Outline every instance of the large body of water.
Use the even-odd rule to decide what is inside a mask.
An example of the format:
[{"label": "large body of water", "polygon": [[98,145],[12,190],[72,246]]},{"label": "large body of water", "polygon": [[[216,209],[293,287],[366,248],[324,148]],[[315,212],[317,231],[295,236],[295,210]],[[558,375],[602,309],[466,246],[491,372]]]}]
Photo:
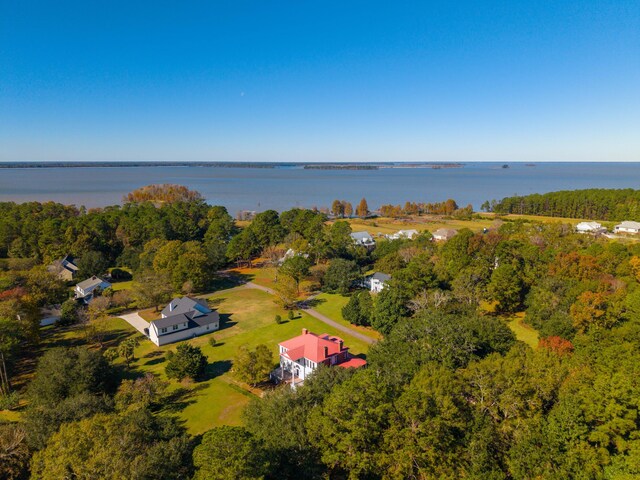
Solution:
[{"label": "large body of water", "polygon": [[516,163],[505,169],[496,163],[470,163],[461,168],[385,168],[377,170],[315,170],[298,167],[258,168],[143,166],[136,167],[22,168],[0,169],[0,201],[53,201],[90,207],[97,207],[121,203],[123,195],[144,185],[162,183],[181,184],[202,193],[210,204],[225,205],[232,215],[241,210],[285,210],[294,207],[328,207],[334,199],[344,199],[356,205],[362,197],[366,198],[372,210],[383,204],[402,204],[406,201],[433,202],[454,198],[460,206],[472,204],[477,211],[484,201],[513,195],[588,188],[640,188],[640,163],[539,163],[532,166]]}]

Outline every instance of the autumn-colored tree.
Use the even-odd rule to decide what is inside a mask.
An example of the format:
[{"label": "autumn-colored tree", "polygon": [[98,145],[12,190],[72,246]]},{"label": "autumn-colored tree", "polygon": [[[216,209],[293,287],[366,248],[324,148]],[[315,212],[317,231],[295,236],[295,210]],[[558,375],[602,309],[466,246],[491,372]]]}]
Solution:
[{"label": "autumn-colored tree", "polygon": [[339,217],[343,217],[345,213],[344,209],[344,205],[341,201],[337,199],[333,201],[331,209],[331,213],[335,216]]},{"label": "autumn-colored tree", "polygon": [[353,214],[353,207],[351,203],[343,201],[344,215],[347,217],[351,217]]},{"label": "autumn-colored tree", "polygon": [[640,282],[640,256],[635,256],[634,254],[629,261],[630,267],[631,265],[631,270],[635,278]]},{"label": "autumn-colored tree", "polygon": [[573,344],[570,341],[558,336],[551,336],[549,337],[541,338],[539,341],[538,348],[542,349],[546,349],[550,351],[555,353],[560,356],[571,354],[573,352],[574,348]]},{"label": "autumn-colored tree", "polygon": [[570,308],[570,312],[574,326],[578,331],[583,332],[594,326],[608,328],[616,321],[607,315],[608,301],[608,295],[602,292],[598,292],[586,291],[579,296],[574,304]]},{"label": "autumn-colored tree", "polygon": [[152,202],[157,204],[183,202],[202,201],[203,197],[199,192],[191,190],[184,186],[172,184],[155,184],[145,186],[135,190],[124,196],[123,200],[127,203],[133,203]]},{"label": "autumn-colored tree", "polygon": [[365,217],[369,214],[369,210],[367,202],[365,198],[362,198],[356,209],[356,215],[360,217]]}]

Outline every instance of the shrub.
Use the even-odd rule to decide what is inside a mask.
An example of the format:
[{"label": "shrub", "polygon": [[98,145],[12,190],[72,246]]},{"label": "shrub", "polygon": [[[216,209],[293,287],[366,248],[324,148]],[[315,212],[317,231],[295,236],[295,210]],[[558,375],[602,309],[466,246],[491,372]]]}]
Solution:
[{"label": "shrub", "polygon": [[125,270],[118,268],[113,268],[111,271],[111,278],[114,280],[127,281],[132,279],[133,278],[131,273]]},{"label": "shrub", "polygon": [[216,341],[215,337],[211,336],[208,341],[208,342],[211,347],[215,347],[217,345],[217,341]]},{"label": "shrub", "polygon": [[15,391],[13,391],[8,394],[4,395],[0,395],[0,410],[9,410],[13,409],[17,407],[19,402],[19,394]]},{"label": "shrub", "polygon": [[288,313],[288,318],[289,320],[293,320],[295,317],[294,311],[293,310],[289,310]]}]

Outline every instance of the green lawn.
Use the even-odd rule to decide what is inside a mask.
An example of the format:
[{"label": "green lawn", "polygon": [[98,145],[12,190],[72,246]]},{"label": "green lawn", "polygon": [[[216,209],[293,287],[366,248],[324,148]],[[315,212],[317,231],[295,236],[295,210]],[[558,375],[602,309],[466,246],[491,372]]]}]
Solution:
[{"label": "green lawn", "polygon": [[118,291],[122,290],[131,289],[133,284],[133,283],[132,279],[128,281],[115,281],[112,283],[112,287],[113,291]]},{"label": "green lawn", "polygon": [[[302,312],[293,320],[279,325],[274,322],[275,315],[279,314],[286,319],[286,312],[276,306],[271,295],[255,289],[239,288],[217,292],[207,298],[220,313],[223,320],[220,331],[191,340],[192,344],[199,346],[208,357],[209,365],[205,379],[199,382],[183,384],[170,380],[171,400],[163,410],[177,415],[192,434],[199,434],[213,427],[221,425],[237,425],[241,423],[240,413],[253,395],[249,387],[236,381],[229,372],[232,361],[239,347],[245,344],[254,347],[261,343],[268,345],[273,353],[274,367],[277,362],[277,343],[300,334],[303,327],[315,333],[326,333],[339,335],[354,354],[366,354],[367,344],[333,329],[316,319]],[[131,367],[134,373],[152,372],[167,380],[164,372],[166,351],[175,350],[177,344],[157,347],[141,335],[122,319],[113,318],[103,323],[107,334],[105,346],[112,346],[131,336],[139,336],[140,343],[136,350],[136,358]],[[76,328],[57,331],[47,339],[48,347],[84,344],[81,331]],[[208,342],[213,334],[218,344],[213,348]]]},{"label": "green lawn", "polygon": [[524,318],[524,313],[518,313],[514,317],[507,322],[509,326],[515,334],[518,340],[522,341],[530,346],[535,349],[538,345],[539,337],[538,332],[533,328],[523,322]]},{"label": "green lawn", "polygon": [[381,335],[376,331],[368,327],[361,327],[353,325],[343,318],[342,313],[342,308],[349,302],[349,297],[336,294],[323,293],[316,296],[313,308],[320,313],[328,317],[337,322],[354,329],[361,333],[377,340],[381,338]]}]

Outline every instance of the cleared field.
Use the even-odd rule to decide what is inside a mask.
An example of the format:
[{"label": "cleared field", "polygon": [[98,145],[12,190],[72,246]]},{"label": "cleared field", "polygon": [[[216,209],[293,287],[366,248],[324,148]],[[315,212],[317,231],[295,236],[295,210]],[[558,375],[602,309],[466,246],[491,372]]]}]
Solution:
[{"label": "cleared field", "polygon": [[539,335],[537,331],[523,322],[525,313],[523,312],[517,314],[508,321],[508,325],[516,335],[517,339],[529,345],[534,349],[538,347]]},{"label": "cleared field", "polygon": [[313,303],[313,308],[320,313],[339,323],[344,325],[372,338],[378,340],[383,337],[376,331],[369,327],[354,326],[342,317],[342,309],[348,302],[350,298],[337,294],[333,294],[323,293],[316,296]]},{"label": "cleared field", "polygon": [[[318,320],[302,312],[297,314],[294,320],[287,320],[286,312],[275,305],[272,296],[259,290],[241,287],[220,291],[208,297],[209,302],[220,312],[222,320],[221,330],[189,341],[193,345],[200,346],[208,359],[209,364],[204,380],[191,383],[181,383],[170,380],[171,401],[167,403],[163,411],[178,416],[192,434],[199,434],[218,425],[237,425],[241,423],[240,413],[252,396],[261,392],[235,380],[230,373],[233,359],[240,345],[248,345],[252,348],[259,344],[266,344],[273,353],[274,367],[277,362],[277,343],[300,334],[303,327],[315,333],[327,333],[337,335],[343,338],[354,354],[366,354],[368,345],[363,342],[335,330]],[[136,359],[130,366],[131,373],[140,375],[151,372],[166,380],[165,369],[167,351],[176,349],[177,344],[157,347],[141,335],[121,318],[111,318],[100,324],[105,335],[104,348],[114,346],[129,337],[139,337],[140,343],[135,351]],[[82,330],[77,327],[65,329],[51,329],[45,337],[46,347],[86,345]],[[278,326],[274,320],[276,314],[280,314],[286,321]],[[15,417],[15,412],[5,414],[0,411],[0,418]],[[213,335],[218,343],[212,347],[208,341]]]}]

